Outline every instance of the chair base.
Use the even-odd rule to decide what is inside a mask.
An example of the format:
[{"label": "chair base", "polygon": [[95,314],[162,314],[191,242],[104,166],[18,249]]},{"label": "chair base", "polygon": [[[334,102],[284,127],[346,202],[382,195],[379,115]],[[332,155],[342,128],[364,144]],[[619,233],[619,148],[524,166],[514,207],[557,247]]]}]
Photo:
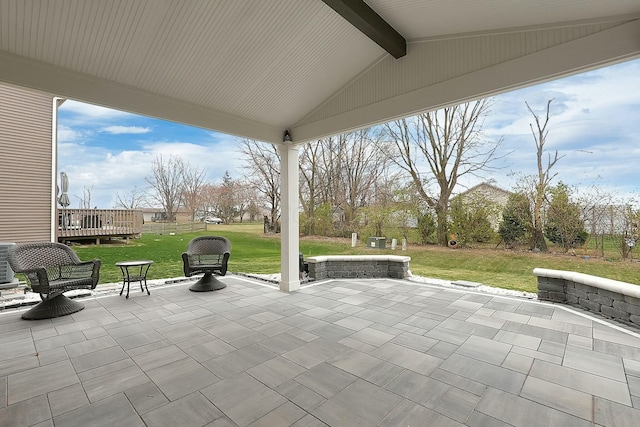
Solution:
[{"label": "chair base", "polygon": [[190,287],[189,290],[195,292],[204,292],[220,290],[226,287],[226,285],[215,277],[212,273],[205,273],[202,278],[201,278]]},{"label": "chair base", "polygon": [[29,310],[22,314],[22,319],[27,320],[37,320],[55,318],[79,312],[85,308],[84,304],[73,300],[61,294],[60,294],[50,299],[46,299],[39,303]]}]

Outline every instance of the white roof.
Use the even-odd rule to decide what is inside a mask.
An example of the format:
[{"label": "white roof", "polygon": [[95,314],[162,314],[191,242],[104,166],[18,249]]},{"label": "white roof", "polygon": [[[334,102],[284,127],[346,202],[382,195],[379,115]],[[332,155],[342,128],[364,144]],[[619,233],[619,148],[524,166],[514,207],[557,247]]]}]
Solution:
[{"label": "white roof", "polygon": [[433,108],[640,56],[640,0],[366,0],[366,4],[406,40],[407,55],[396,59],[326,4],[350,5],[359,1],[283,0],[52,0],[44,1],[0,0],[0,82],[15,84],[82,101],[171,120],[274,143],[282,142],[285,129],[289,129],[294,141],[309,140]]}]

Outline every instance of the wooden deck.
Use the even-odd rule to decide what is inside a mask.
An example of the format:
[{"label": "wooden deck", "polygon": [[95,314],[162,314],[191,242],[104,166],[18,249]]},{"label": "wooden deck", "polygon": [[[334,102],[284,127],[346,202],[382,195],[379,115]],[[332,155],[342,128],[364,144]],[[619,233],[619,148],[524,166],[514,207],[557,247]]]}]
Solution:
[{"label": "wooden deck", "polygon": [[141,235],[143,227],[143,212],[139,210],[113,209],[58,209],[57,214],[58,221],[57,240],[64,243],[76,240],[95,240],[98,245],[102,239],[122,238],[123,239],[136,238]]}]

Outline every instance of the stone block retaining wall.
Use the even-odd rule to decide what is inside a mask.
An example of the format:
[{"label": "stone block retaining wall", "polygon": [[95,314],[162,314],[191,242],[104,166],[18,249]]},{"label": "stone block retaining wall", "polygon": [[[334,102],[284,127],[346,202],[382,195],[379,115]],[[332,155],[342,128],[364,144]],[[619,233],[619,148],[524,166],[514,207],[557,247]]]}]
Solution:
[{"label": "stone block retaining wall", "polygon": [[537,276],[538,286],[538,299],[555,302],[564,303],[585,309],[624,323],[640,326],[640,286],[632,284],[576,272],[537,268],[532,271]]},{"label": "stone block retaining wall", "polygon": [[331,256],[318,256],[306,258],[305,259],[309,266],[309,276],[316,280],[340,278],[377,278],[382,277],[402,279],[408,277],[410,257],[406,256],[386,255],[333,255]]}]

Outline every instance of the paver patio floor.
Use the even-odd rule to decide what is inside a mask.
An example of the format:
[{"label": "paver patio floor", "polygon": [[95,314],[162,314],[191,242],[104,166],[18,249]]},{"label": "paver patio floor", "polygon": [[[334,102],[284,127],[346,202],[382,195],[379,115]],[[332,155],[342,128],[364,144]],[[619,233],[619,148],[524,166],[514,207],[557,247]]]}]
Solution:
[{"label": "paver patio floor", "polygon": [[245,277],[225,276],[226,289],[217,292],[195,293],[188,290],[189,283],[152,289],[151,296],[133,290],[128,301],[119,295],[84,300],[86,309],[70,316],[44,321],[21,321],[19,310],[0,313],[0,425],[5,426],[318,426],[635,426],[640,420],[640,334],[562,306],[395,280],[378,279],[325,281],[289,294]]}]

